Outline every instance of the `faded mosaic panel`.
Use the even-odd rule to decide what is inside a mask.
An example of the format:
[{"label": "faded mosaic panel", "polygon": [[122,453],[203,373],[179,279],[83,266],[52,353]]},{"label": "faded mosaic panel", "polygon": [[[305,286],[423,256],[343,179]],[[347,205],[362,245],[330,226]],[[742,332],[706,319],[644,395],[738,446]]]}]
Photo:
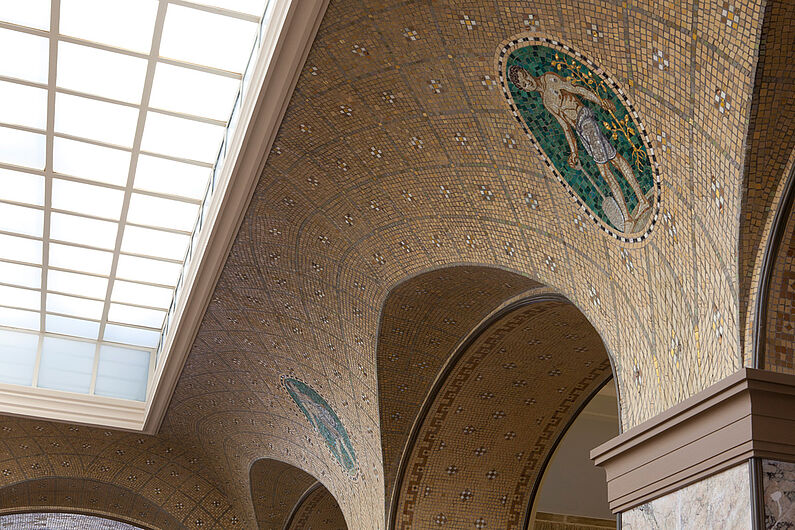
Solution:
[{"label": "faded mosaic panel", "polygon": [[25,529],[56,530],[141,530],[140,527],[109,519],[99,517],[76,514],[62,513],[31,513],[29,514],[17,514],[0,516],[0,529],[18,530]]}]

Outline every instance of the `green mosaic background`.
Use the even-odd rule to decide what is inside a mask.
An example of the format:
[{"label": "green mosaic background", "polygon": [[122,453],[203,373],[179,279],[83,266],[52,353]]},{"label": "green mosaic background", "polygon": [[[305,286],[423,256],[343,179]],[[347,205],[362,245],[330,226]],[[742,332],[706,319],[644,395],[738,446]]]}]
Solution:
[{"label": "green mosaic background", "polygon": [[[569,185],[598,218],[615,230],[615,226],[608,220],[602,209],[602,197],[583,172],[589,174],[605,197],[612,196],[609,186],[601,176],[598,168],[575,133],[579,150],[579,156],[583,170],[572,169],[568,164],[569,147],[563,130],[555,118],[545,109],[539,92],[528,93],[519,89],[508,80],[508,86],[514,101],[527,126],[546,154]],[[615,115],[618,120],[628,119],[636,134],[632,138],[635,146],[640,148],[645,155],[645,161],[634,164],[630,142],[620,133],[615,140],[602,125],[603,131],[617,150],[633,167],[642,190],[646,195],[655,183],[648,154],[638,133],[639,129],[620,99],[605,82],[599,95],[615,105]],[[506,70],[513,65],[521,66],[536,78],[548,72],[554,72],[565,78],[573,74],[570,68],[557,69],[553,64],[558,54],[558,61],[567,61],[569,65],[579,66],[582,72],[601,79],[583,64],[560,51],[542,45],[530,45],[515,50],[508,56]],[[629,211],[633,212],[639,202],[631,188],[620,172],[613,169],[613,173],[616,177],[626,198]],[[594,111],[600,124],[613,121],[613,116],[597,105],[578,96],[580,101]]]}]

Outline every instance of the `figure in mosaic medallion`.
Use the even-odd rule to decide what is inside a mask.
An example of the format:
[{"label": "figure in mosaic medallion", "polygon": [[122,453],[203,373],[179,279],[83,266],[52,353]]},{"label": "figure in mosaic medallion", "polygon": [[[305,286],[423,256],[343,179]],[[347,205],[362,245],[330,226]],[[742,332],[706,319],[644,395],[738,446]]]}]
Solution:
[{"label": "figure in mosaic medallion", "polygon": [[356,476],[358,467],[354,451],[346,430],[339,418],[326,401],[313,389],[301,381],[293,378],[284,378],[283,382],[289,394],[313,426],[323,438],[334,456],[351,476]]},{"label": "figure in mosaic medallion", "polygon": [[[563,129],[570,151],[567,164],[573,169],[582,169],[578,147],[575,134],[598,167],[600,173],[612,192],[612,197],[605,197],[602,204],[605,214],[618,230],[632,232],[640,219],[645,220],[652,206],[646,197],[630,165],[611,143],[602,130],[593,110],[581,102],[579,97],[598,105],[609,112],[617,110],[612,102],[599,96],[584,86],[577,85],[553,72],[548,72],[538,77],[534,77],[525,69],[517,65],[511,65],[508,70],[508,77],[515,86],[527,92],[539,92],[545,109],[553,116]],[[638,200],[636,211],[631,214],[624,194],[612,170],[618,170],[632,189]]]}]

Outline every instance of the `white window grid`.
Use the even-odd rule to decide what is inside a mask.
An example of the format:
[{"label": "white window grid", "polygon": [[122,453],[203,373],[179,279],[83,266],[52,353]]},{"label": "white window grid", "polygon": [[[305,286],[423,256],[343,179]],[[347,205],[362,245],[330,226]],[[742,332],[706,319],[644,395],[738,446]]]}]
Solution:
[{"label": "white window grid", "polygon": [[[180,0],[160,0],[155,21],[151,51],[147,54],[58,33],[60,0],[52,0],[49,31],[3,22],[0,9],[0,28],[47,38],[49,42],[49,70],[47,84],[0,75],[0,80],[47,90],[47,114],[46,127],[42,129],[0,121],[1,127],[44,135],[46,142],[44,170],[18,166],[0,161],[0,168],[44,177],[44,205],[36,205],[0,198],[0,204],[20,206],[43,212],[44,224],[41,237],[1,230],[0,234],[42,242],[41,264],[0,256],[0,263],[41,267],[41,281],[39,289],[6,282],[0,276],[0,286],[40,292],[39,323],[38,330],[12,329],[18,332],[38,331],[40,335],[33,381],[34,388],[41,360],[41,344],[44,336],[65,336],[45,331],[47,315],[78,319],[99,324],[97,340],[65,335],[70,339],[95,343],[94,362],[90,394],[94,393],[101,346],[119,344],[126,348],[150,352],[150,382],[158,359],[163,359],[162,350],[179,297],[184,287],[183,275],[192,257],[200,233],[205,223],[219,174],[226,159],[226,151],[238,119],[242,100],[246,97],[253,63],[261,47],[268,18],[267,7],[263,17]],[[118,227],[109,274],[98,274],[72,268],[57,267],[49,264],[50,243],[62,244],[82,249],[108,251],[91,245],[50,238],[50,218],[53,213],[76,215],[85,219],[106,220],[110,219],[54,208],[52,204],[53,179],[86,184],[123,192],[124,196],[121,214],[118,220]],[[159,46],[168,7],[173,5],[190,8],[259,24],[252,50],[243,74],[159,56]],[[58,47],[60,43],[70,43],[147,60],[146,74],[141,102],[136,104],[56,86]],[[230,118],[225,121],[149,106],[155,68],[160,63],[216,75],[241,81]],[[139,285],[172,289],[171,303],[165,313],[162,327],[155,328],[109,319],[112,292],[115,282],[128,280],[116,274],[120,256],[140,257],[178,265],[182,268],[175,284],[134,280]],[[132,148],[55,131],[55,101],[58,94],[77,96],[91,100],[110,103],[137,110],[138,118]],[[226,127],[215,162],[211,163],[143,150],[141,144],[146,116],[150,112]],[[126,185],[122,186],[53,172],[53,147],[56,137],[129,153],[131,161]],[[134,188],[135,169],[140,154],[207,169],[209,175],[203,199]],[[198,209],[193,231],[129,222],[127,216],[133,191],[137,194],[195,205]],[[154,228],[162,232],[190,236],[184,259],[174,259],[120,250],[125,227]],[[47,283],[49,270],[81,274],[107,280],[107,289],[104,299],[49,289]],[[102,302],[103,307],[100,319],[47,310],[47,294],[70,296],[74,298]],[[161,333],[156,347],[145,347],[135,344],[103,340],[107,324]],[[15,305],[0,299],[0,308],[31,311],[29,307]],[[120,305],[163,311],[161,307],[126,302]],[[1,320],[0,329],[10,329]]]}]

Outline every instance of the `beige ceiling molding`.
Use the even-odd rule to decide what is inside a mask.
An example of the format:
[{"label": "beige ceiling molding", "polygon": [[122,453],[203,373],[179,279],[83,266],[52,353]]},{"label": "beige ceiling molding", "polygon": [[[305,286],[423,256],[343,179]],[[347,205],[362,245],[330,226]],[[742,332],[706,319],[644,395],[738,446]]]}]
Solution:
[{"label": "beige ceiling molding", "polygon": [[795,376],[745,368],[707,389],[592,450],[591,457],[595,464],[604,468],[607,476],[609,505],[613,513],[622,512],[715,474],[755,457],[795,461]]},{"label": "beige ceiling molding", "polygon": [[164,349],[166,359],[158,364],[150,390],[143,430],[154,435],[158,430],[218,279],[249,203],[305,60],[328,4],[328,0],[278,0],[273,7],[272,23],[274,29],[266,38],[261,55],[253,72],[252,93],[258,95],[256,99],[244,101],[239,125],[231,141],[228,158],[235,162],[227,165],[222,173],[215,201],[208,215],[208,222],[212,229],[200,235],[195,257],[185,272],[186,292],[177,307],[170,334],[166,335]]}]

